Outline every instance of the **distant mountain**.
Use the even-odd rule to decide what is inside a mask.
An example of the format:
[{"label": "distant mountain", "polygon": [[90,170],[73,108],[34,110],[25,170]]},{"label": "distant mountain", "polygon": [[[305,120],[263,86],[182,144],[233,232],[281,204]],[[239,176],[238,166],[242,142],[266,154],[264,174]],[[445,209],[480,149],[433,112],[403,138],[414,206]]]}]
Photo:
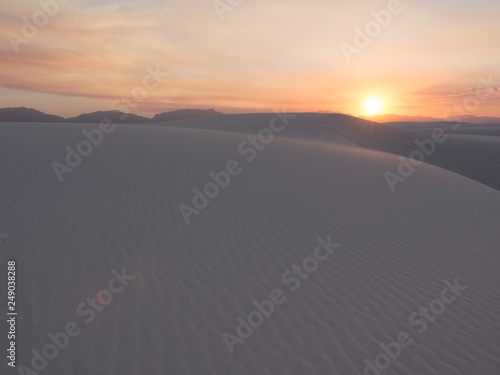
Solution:
[{"label": "distant mountain", "polygon": [[37,110],[31,108],[19,107],[13,108],[0,108],[0,122],[63,122],[65,118],[58,116],[46,114]]},{"label": "distant mountain", "polygon": [[[371,116],[373,117],[360,116],[361,118],[376,122],[382,123],[391,122],[436,122],[453,121],[457,119],[456,117],[450,117],[443,119],[430,117],[418,116],[409,116],[390,114],[382,114],[384,115]],[[482,123],[500,123],[500,118],[490,117],[479,117],[468,115],[464,115],[462,118],[462,122],[479,124]]]},{"label": "distant mountain", "polygon": [[[31,108],[19,107],[14,108],[0,108],[0,122],[57,122],[80,123],[99,123],[102,119],[106,118],[110,119],[113,123],[143,123],[172,121],[176,120],[224,115],[224,113],[219,112],[214,109],[184,109],[176,110],[155,115],[152,119],[131,113],[127,114],[116,110],[108,111],[99,111],[80,115],[75,117],[65,118],[58,116],[46,114],[40,111]],[[357,117],[380,123],[395,122],[432,122],[455,121],[457,118],[451,117],[444,119],[420,116],[409,116],[390,114],[385,114],[370,117],[362,116]],[[494,117],[481,117],[465,115],[461,118],[463,122],[478,124],[485,123],[496,123],[500,124],[500,118]],[[335,113],[328,111],[318,111],[315,113]]]},{"label": "distant mountain", "polygon": [[157,122],[170,121],[191,118],[208,117],[213,116],[224,115],[224,114],[213,109],[202,110],[200,109],[182,109],[180,110],[176,110],[155,115],[152,120],[152,122]]},{"label": "distant mountain", "polygon": [[463,119],[463,122],[479,124],[482,123],[493,123],[500,124],[500,118],[492,117],[478,117],[474,116],[464,115],[462,121]]},{"label": "distant mountain", "polygon": [[105,118],[109,119],[114,123],[137,123],[150,122],[151,119],[133,114],[132,113],[128,114],[115,110],[110,111],[97,111],[92,113],[84,114],[74,117],[66,119],[66,122],[79,123],[99,123]]},{"label": "distant mountain", "polygon": [[106,118],[110,119],[113,123],[136,123],[157,122],[170,121],[182,119],[216,116],[224,114],[213,109],[201,110],[203,109],[186,109],[176,110],[155,115],[152,119],[130,113],[128,114],[116,110],[108,111],[98,111],[91,113],[82,114],[78,116],[69,118],[64,118],[59,116],[49,115],[31,108],[19,107],[15,108],[0,108],[0,122],[57,122],[80,123],[99,123],[102,119]]}]

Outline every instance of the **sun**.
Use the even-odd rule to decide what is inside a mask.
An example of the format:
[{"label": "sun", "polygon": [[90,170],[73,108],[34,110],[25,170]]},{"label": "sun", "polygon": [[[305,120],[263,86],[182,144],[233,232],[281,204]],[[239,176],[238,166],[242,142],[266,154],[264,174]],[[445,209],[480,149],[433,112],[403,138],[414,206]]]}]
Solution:
[{"label": "sun", "polygon": [[384,104],[382,100],[378,98],[374,97],[373,97],[366,99],[364,103],[364,108],[366,115],[371,116],[377,115],[380,114]]}]

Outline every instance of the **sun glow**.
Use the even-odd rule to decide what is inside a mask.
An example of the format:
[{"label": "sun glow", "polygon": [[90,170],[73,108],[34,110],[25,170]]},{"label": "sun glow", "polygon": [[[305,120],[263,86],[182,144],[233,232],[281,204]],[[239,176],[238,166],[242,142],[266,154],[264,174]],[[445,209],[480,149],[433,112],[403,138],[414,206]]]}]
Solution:
[{"label": "sun glow", "polygon": [[369,116],[372,116],[380,114],[384,104],[382,100],[378,98],[374,97],[372,97],[365,100],[364,105],[365,114]]}]

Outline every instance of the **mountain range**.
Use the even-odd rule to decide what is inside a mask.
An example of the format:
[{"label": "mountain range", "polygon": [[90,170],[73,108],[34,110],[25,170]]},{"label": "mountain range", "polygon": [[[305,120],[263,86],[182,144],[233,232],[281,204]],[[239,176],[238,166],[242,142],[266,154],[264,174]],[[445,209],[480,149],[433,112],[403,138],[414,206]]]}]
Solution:
[{"label": "mountain range", "polygon": [[[420,116],[410,116],[391,114],[384,114],[370,117],[361,116],[361,118],[381,123],[396,122],[431,122],[456,121],[459,119],[457,117],[439,118]],[[469,115],[464,115],[461,119],[462,122],[467,123],[477,124],[484,123],[500,123],[500,118],[494,117],[481,117]]]},{"label": "mountain range", "polygon": [[91,113],[82,114],[75,117],[65,118],[58,116],[47,114],[31,108],[19,107],[14,108],[0,108],[0,122],[49,122],[86,123],[97,123],[106,117],[115,123],[151,123],[177,120],[182,119],[205,117],[223,115],[225,114],[212,109],[186,109],[176,110],[155,115],[153,118],[149,118],[130,113],[124,113],[116,110],[108,111],[98,111]]},{"label": "mountain range", "polygon": [[[223,115],[225,114],[214,109],[182,109],[161,113],[149,118],[131,113],[124,113],[116,110],[106,111],[98,111],[79,115],[74,117],[66,118],[59,116],[47,114],[31,108],[19,107],[13,108],[0,108],[0,122],[50,122],[55,123],[59,122],[74,123],[97,123],[106,118],[110,119],[113,123],[156,123],[184,119],[206,117]],[[362,116],[357,117],[380,123],[399,122],[432,122],[457,121],[453,117],[441,119],[439,118],[419,116],[410,116],[391,114],[384,114],[370,117]],[[462,116],[462,122],[475,124],[488,123],[500,123],[500,118],[496,117],[480,117],[468,115]],[[333,113],[329,111],[319,111],[319,113]]]},{"label": "mountain range", "polygon": [[461,119],[457,116],[453,117],[439,118],[423,116],[412,116],[392,114],[384,114],[372,116],[364,116],[356,115],[339,111],[321,110],[314,113],[331,114],[342,114],[367,120],[379,123],[403,123],[407,122],[414,123],[431,123],[444,122],[459,122],[474,124],[483,124],[487,123],[500,124],[500,117],[491,117],[483,116],[481,117],[469,115],[463,115]]}]

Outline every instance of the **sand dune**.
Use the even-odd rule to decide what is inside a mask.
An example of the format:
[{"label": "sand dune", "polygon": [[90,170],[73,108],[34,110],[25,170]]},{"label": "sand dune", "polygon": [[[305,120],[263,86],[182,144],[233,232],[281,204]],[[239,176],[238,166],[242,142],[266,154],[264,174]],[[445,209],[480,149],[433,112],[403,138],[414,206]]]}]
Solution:
[{"label": "sand dune", "polygon": [[[394,123],[377,126],[372,122],[341,114],[300,114],[281,135],[283,137],[325,142],[331,144],[363,147],[407,157],[414,151],[419,150],[414,140],[425,140],[434,129],[442,129],[448,138],[443,144],[436,148],[432,155],[426,156],[425,162],[463,175],[500,190],[500,149],[498,145],[500,134],[500,124],[471,124],[450,122],[436,123]],[[255,114],[251,115],[229,116],[218,119],[216,123],[193,120],[177,121],[159,124],[163,126],[217,130],[255,134],[262,128],[262,123],[266,117],[270,118],[273,114]]]},{"label": "sand dune", "polygon": [[[250,374],[390,374],[500,374],[500,255],[498,251],[500,215],[498,125],[464,125],[458,132],[440,125],[449,137],[392,193],[383,174],[397,170],[402,156],[418,149],[414,139],[428,139],[434,128],[430,125],[378,124],[340,114],[298,114],[267,143],[252,148],[248,138],[283,122],[272,113],[174,121],[157,125],[119,125],[59,183],[50,163],[65,160],[67,145],[74,147],[83,139],[82,130],[96,129],[96,124],[0,124],[2,218],[0,231],[10,235],[0,246],[3,261],[14,257],[18,263],[18,363],[32,368],[32,349],[41,352],[50,339],[47,334],[63,331],[70,320],[83,330],[39,372],[57,375],[102,374]],[[181,204],[193,206],[194,191],[213,181],[209,173],[223,171],[233,159],[241,171],[202,209],[187,222],[179,210]],[[277,288],[286,300],[230,353],[223,334],[237,335],[238,323],[258,308],[252,302],[268,300]],[[134,277],[89,324],[76,308],[110,284],[114,271],[123,271]],[[329,238],[340,245],[293,291],[282,275],[314,255],[319,239]],[[403,330],[414,340],[383,370],[365,370],[368,361],[373,365],[386,344],[396,341]],[[434,319],[423,329],[422,315],[410,320],[412,314],[431,304]],[[455,279],[467,289],[450,289]]]}]

